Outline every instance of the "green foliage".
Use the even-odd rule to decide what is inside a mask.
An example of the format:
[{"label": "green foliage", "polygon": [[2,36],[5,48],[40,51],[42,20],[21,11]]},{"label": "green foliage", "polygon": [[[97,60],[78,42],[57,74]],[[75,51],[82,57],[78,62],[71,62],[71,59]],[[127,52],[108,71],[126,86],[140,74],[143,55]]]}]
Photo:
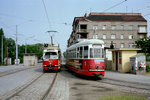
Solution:
[{"label": "green foliage", "polygon": [[148,55],[147,53],[146,60],[147,61],[149,61],[150,63],[150,52]]},{"label": "green foliage", "polygon": [[2,27],[0,30],[0,65],[2,63],[1,60],[1,54],[2,50],[1,52],[2,46],[2,36],[3,38],[3,60],[5,56],[4,57],[5,53],[5,48],[4,50],[5,46],[5,38],[4,33]]},{"label": "green foliage", "polygon": [[150,54],[150,37],[149,39],[145,38],[141,38],[143,39],[140,39],[136,41],[135,42],[137,47],[143,49],[139,52],[144,53],[146,54],[144,55]]},{"label": "green foliage", "polygon": [[[4,59],[6,55],[5,56],[5,51],[6,51],[5,49],[9,50],[6,52],[8,52],[7,56],[11,58],[12,60],[13,65],[14,63],[14,61],[16,57],[16,46],[15,41],[11,38],[5,38],[4,35],[3,29],[0,29],[0,48],[2,48],[1,46],[2,42],[2,37],[3,35],[3,59]],[[37,43],[39,44],[29,45],[18,45],[18,59],[19,57],[21,64],[23,61],[23,56],[25,53],[25,48],[27,49],[27,53],[32,53],[37,54],[38,58],[40,59],[42,57],[43,49],[43,44]],[[0,50],[0,63],[1,61],[1,49]],[[7,48],[5,48],[6,46]]]},{"label": "green foliage", "polygon": [[29,45],[24,45],[17,47],[19,48],[18,51],[18,56],[22,64],[23,60],[23,56],[25,53],[25,47],[27,51],[27,53],[33,53],[37,55],[39,60],[42,56],[43,52],[43,44],[37,43],[39,44]]},{"label": "green foliage", "polygon": [[110,96],[112,97],[108,97],[101,99],[104,100],[147,100],[144,98],[139,97],[127,96]]},{"label": "green foliage", "polygon": [[6,38],[6,44],[7,42],[6,46],[7,44],[8,55],[7,53],[8,57],[10,57],[12,60],[13,65],[14,63],[14,61],[16,57],[16,51],[15,53],[16,49],[15,41],[11,38]]},{"label": "green foliage", "polygon": [[150,66],[148,65],[146,65],[146,72],[150,72]]}]

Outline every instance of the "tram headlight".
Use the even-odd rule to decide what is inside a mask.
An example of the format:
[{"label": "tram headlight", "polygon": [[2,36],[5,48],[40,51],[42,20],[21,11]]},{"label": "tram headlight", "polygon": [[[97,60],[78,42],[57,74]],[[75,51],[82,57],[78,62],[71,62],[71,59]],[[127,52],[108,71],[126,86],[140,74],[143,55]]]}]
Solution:
[{"label": "tram headlight", "polygon": [[97,70],[99,67],[97,64],[96,66],[95,66]]}]

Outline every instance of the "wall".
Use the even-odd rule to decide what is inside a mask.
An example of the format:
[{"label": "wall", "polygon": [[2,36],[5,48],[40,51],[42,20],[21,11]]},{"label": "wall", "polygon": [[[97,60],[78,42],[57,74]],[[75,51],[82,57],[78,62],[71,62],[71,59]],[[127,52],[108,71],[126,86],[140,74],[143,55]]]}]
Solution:
[{"label": "wall", "polygon": [[[137,51],[135,50],[130,50],[122,51],[124,50],[120,50],[118,51],[112,51],[112,69],[113,71],[126,72],[130,72],[130,57],[137,55]],[[117,60],[118,64],[118,70],[116,70],[116,60]],[[118,52],[118,58],[117,56],[118,59],[116,59],[116,52],[117,54]],[[121,59],[121,64],[120,62]]]},{"label": "wall", "polygon": [[122,51],[122,72],[130,72],[130,57],[137,55],[137,51]]},{"label": "wall", "polygon": [[35,55],[24,55],[23,59],[24,57],[23,61],[24,59],[24,66],[37,66],[37,56]]}]

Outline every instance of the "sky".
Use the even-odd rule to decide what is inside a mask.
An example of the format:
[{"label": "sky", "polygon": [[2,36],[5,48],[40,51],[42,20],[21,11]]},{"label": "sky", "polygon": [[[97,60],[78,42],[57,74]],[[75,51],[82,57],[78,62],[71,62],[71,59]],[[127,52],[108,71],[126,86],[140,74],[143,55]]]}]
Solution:
[{"label": "sky", "polygon": [[[59,44],[62,51],[63,52],[66,50],[67,46],[67,41],[72,31],[72,24],[74,17],[84,16],[85,13],[89,14],[91,12],[105,12],[105,13],[109,12],[114,13],[118,12],[123,13],[141,13],[143,17],[147,20],[148,28],[148,36],[150,36],[150,0],[97,0],[0,0],[0,28],[2,28],[4,32],[5,36],[5,37],[14,39],[15,41],[16,35],[16,31],[18,34],[18,42],[20,45],[25,44],[47,43],[51,43],[50,40],[50,35],[53,35],[54,41],[55,44]],[[46,31],[52,31],[50,30],[56,31],[58,31],[54,33],[50,33],[50,34]],[[45,12],[44,4],[45,4],[46,10]],[[47,14],[46,16],[46,12],[47,10]]]}]

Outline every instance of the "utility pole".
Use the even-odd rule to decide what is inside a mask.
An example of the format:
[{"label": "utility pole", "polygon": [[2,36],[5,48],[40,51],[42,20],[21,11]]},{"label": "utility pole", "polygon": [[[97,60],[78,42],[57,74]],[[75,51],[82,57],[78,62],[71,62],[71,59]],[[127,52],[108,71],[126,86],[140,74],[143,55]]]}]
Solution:
[{"label": "utility pole", "polygon": [[2,34],[2,38],[1,51],[1,64],[3,64],[3,36]]},{"label": "utility pole", "polygon": [[16,26],[16,63],[18,66],[18,44],[17,31],[17,24]]},{"label": "utility pole", "polygon": [[25,43],[25,55],[27,52],[27,43]]},{"label": "utility pole", "polygon": [[5,64],[7,65],[8,56],[7,49],[7,40],[5,40]]}]

